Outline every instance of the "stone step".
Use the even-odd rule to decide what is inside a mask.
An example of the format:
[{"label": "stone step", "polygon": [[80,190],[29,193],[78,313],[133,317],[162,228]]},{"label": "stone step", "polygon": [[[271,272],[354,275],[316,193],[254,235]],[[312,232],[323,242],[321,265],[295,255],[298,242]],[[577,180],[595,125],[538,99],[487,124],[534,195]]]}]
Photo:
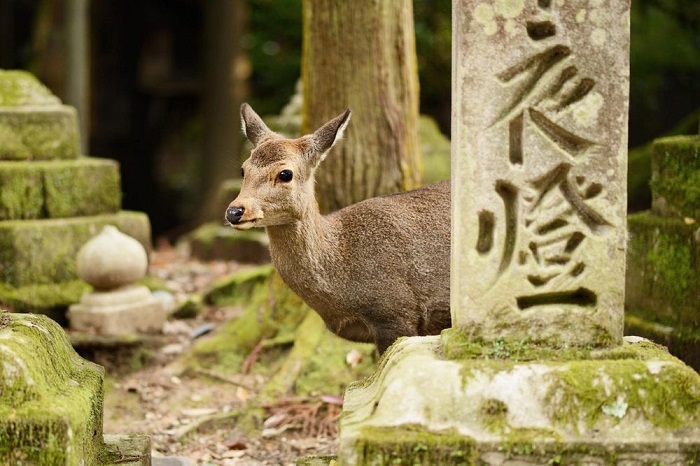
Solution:
[{"label": "stone step", "polygon": [[117,213],[121,206],[121,194],[119,168],[118,162],[112,160],[88,157],[82,157],[73,160],[38,161],[32,163],[13,161],[0,161],[0,221],[48,218],[62,218]]},{"label": "stone step", "polygon": [[81,246],[93,236],[99,233],[104,225],[114,225],[122,232],[137,239],[149,251],[151,250],[150,223],[146,214],[138,212],[122,211],[114,214],[57,219],[0,221],[0,282],[13,287],[18,287],[34,284],[45,284],[70,281],[76,279],[76,255]]},{"label": "stone step", "polygon": [[644,212],[628,216],[628,225],[630,236],[627,255],[626,290],[625,309],[651,321],[670,325],[681,324],[690,328],[700,329],[700,314],[697,307],[700,300],[700,224],[687,224],[681,219],[658,217],[648,212]]},{"label": "stone step", "polygon": [[62,105],[59,99],[54,95],[30,73],[17,70],[0,70],[0,160],[39,160],[76,158],[80,155],[78,120],[76,111],[73,107]]},{"label": "stone step", "polygon": [[690,218],[700,222],[700,136],[679,136],[657,139],[654,143],[652,158],[652,209],[655,214],[665,216],[682,218],[683,217]]}]

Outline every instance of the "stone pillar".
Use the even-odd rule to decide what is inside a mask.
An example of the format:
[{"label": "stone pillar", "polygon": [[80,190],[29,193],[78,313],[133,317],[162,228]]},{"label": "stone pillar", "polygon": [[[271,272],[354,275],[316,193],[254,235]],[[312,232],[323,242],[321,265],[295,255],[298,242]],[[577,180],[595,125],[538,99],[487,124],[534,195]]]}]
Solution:
[{"label": "stone pillar", "polygon": [[456,464],[481,465],[569,464],[682,465],[696,460],[700,454],[700,376],[654,343],[637,337],[622,338],[626,239],[626,153],[628,93],[629,0],[453,0],[452,261],[451,299],[453,326],[438,337],[412,337],[399,340],[386,352],[374,376],[347,389],[340,425],[340,459],[342,464]]},{"label": "stone pillar", "polygon": [[453,226],[451,283],[453,324],[484,340],[523,338],[552,345],[603,346],[619,345],[622,341],[624,292],[626,195],[626,164],[629,64],[629,1],[507,1],[479,2],[464,0],[454,2],[453,25],[452,196]]}]

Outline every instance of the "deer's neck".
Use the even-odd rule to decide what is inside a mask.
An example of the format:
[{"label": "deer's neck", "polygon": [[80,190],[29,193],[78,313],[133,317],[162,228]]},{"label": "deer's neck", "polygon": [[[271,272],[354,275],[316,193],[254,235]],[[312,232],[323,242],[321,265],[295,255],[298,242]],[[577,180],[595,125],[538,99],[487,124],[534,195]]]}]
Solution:
[{"label": "deer's neck", "polygon": [[336,236],[333,225],[324,217],[320,213],[317,205],[309,207],[297,221],[288,224],[266,227],[270,243],[270,250],[273,263],[284,280],[294,288],[293,282],[297,280],[307,283],[315,281],[320,282],[325,282],[325,270],[332,259],[334,248],[334,240]]}]

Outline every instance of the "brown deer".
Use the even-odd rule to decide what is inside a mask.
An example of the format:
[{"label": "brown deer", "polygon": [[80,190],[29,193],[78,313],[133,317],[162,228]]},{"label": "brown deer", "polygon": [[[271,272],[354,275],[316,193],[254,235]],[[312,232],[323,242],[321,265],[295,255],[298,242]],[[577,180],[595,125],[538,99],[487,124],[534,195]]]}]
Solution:
[{"label": "brown deer", "polygon": [[320,213],[314,190],[314,172],[333,145],[341,138],[350,118],[350,109],[336,117],[311,134],[295,139],[287,139],[271,131],[249,105],[243,103],[241,110],[243,131],[254,147],[249,158],[242,165],[243,184],[239,196],[227,207],[225,221],[240,230],[265,226],[269,238],[272,261],[284,282],[318,313],[332,332],[351,341],[375,343],[381,355],[398,337],[436,334],[451,324],[449,300],[450,232],[450,186],[448,181],[406,192],[371,198],[324,216]]}]

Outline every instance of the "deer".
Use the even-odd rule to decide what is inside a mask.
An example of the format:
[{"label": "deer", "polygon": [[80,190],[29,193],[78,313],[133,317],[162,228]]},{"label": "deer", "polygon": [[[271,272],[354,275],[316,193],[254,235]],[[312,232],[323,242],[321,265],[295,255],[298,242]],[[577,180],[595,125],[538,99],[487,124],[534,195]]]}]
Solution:
[{"label": "deer", "polygon": [[450,304],[450,180],[408,191],[370,198],[348,206],[326,215],[321,214],[315,193],[315,171],[334,145],[341,139],[351,117],[349,109],[326,123],[314,132],[295,139],[289,139],[272,131],[248,104],[242,104],[240,113],[243,132],[253,146],[250,156],[242,165],[242,184],[239,194],[225,210],[225,223],[240,231],[260,226],[266,229],[272,263],[285,284],[320,315],[329,330],[342,338],[356,342],[374,343],[381,356],[398,337],[434,335],[451,325]]}]

